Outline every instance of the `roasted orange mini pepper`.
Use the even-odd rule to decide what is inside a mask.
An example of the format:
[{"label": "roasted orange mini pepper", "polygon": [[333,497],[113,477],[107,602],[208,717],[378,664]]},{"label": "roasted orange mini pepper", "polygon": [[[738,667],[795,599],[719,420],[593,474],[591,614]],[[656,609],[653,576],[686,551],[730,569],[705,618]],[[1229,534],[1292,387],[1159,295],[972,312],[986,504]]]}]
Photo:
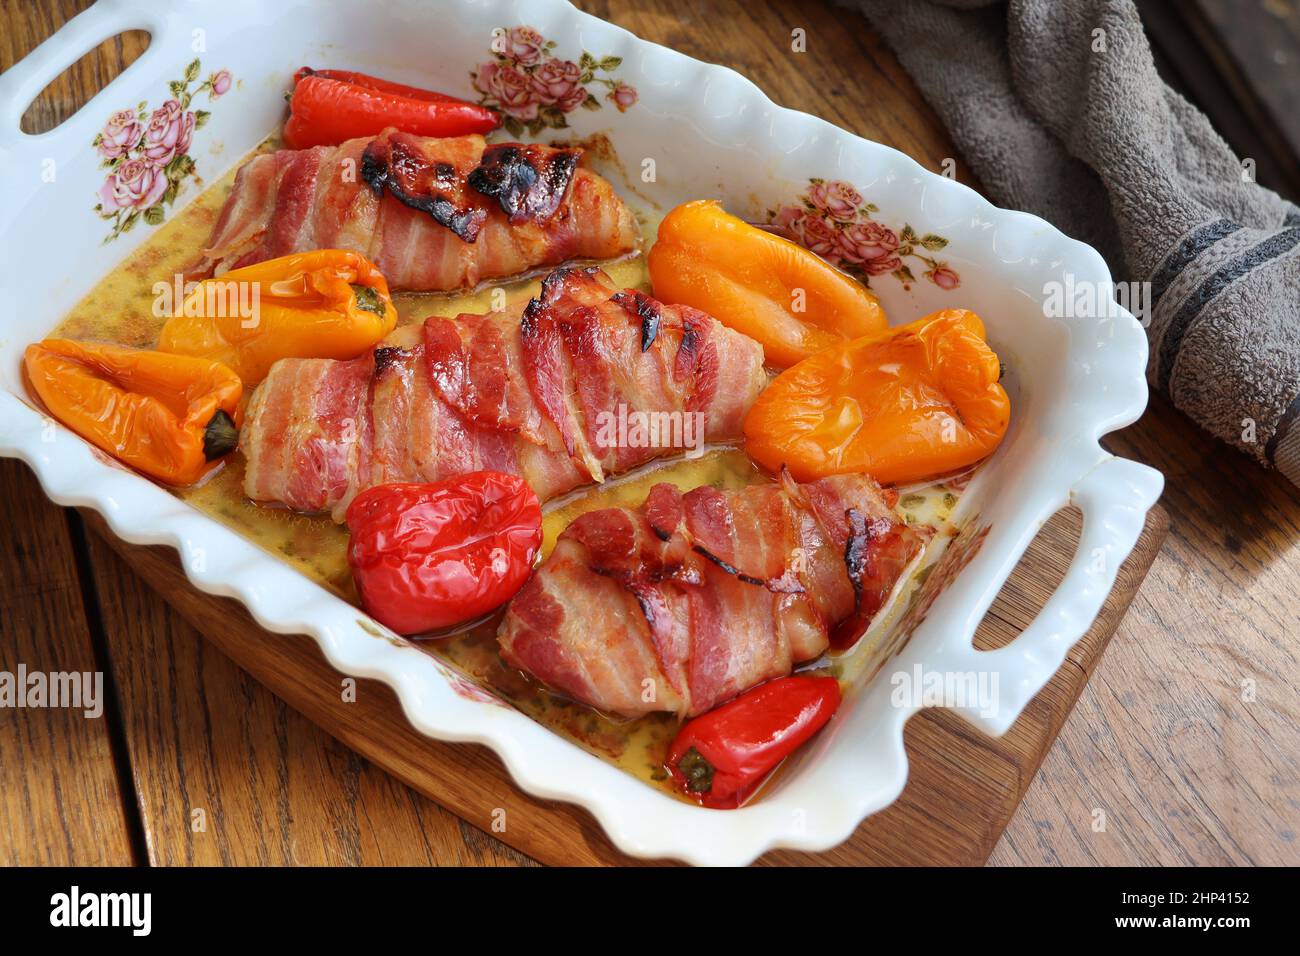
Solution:
[{"label": "roasted orange mini pepper", "polygon": [[236,446],[242,382],[227,366],[209,360],[104,344],[51,339],[27,347],[24,365],[32,387],[52,416],[94,445],[141,472],[168,484],[183,486],[195,483]]},{"label": "roasted orange mini pepper", "polygon": [[773,472],[785,464],[799,481],[811,481],[834,473],[867,472],[884,484],[927,479],[970,465],[994,451],[1009,425],[1010,401],[1000,383],[1000,360],[986,343],[983,323],[975,313],[960,308],[937,311],[913,323],[821,352],[782,373],[757,399],[743,422],[747,453]]},{"label": "roasted orange mini pepper", "polygon": [[697,200],[675,207],[662,222],[647,259],[655,296],[665,302],[695,307],[763,344],[767,365],[786,368],[822,349],[884,330],[888,325],[883,309],[869,290],[804,247],[730,215],[714,200]]},{"label": "roasted orange mini pepper", "polygon": [[396,326],[397,316],[385,278],[366,258],[350,250],[326,249],[295,254],[232,270],[197,284],[185,297],[182,305],[161,331],[159,350],[203,357],[227,364],[250,387],[265,378],[273,362],[286,357],[351,359],[372,348]]}]

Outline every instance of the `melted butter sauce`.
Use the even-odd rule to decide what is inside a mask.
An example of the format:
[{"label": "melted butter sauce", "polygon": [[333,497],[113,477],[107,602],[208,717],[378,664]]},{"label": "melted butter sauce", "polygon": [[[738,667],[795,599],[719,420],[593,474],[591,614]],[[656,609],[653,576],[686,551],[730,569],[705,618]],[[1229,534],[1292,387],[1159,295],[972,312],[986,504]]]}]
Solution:
[{"label": "melted butter sauce", "polygon": [[[648,783],[675,795],[663,767],[664,756],[679,724],[674,716],[662,713],[631,721],[612,718],[553,694],[500,661],[494,640],[499,614],[454,633],[413,643],[560,735]],[[52,336],[103,341],[141,348],[153,348],[166,317],[155,306],[158,282],[170,285],[199,256],[232,185],[237,165],[165,224],[103,280],[71,311]],[[234,530],[348,602],[359,605],[346,560],[347,530],[325,516],[302,515],[284,509],[254,505],[243,494],[244,461],[237,452],[202,485],[173,492],[192,506]],[[666,480],[686,490],[708,484],[729,491],[768,479],[738,448],[714,445],[699,457],[661,460],[593,488],[581,489],[549,503],[544,510],[543,556],[551,550],[560,532],[581,513],[601,508],[640,505],[653,484]],[[889,640],[891,629],[916,596],[919,585],[953,535],[958,492],[944,483],[902,489],[897,511],[911,523],[930,525],[937,532],[913,569],[900,582],[891,603],[853,650],[802,665],[799,670],[833,674],[847,685],[878,669],[894,649]],[[451,316],[520,306],[540,290],[540,276],[498,285],[505,299],[491,286],[462,294],[398,294],[393,298],[400,317],[394,340],[403,341],[403,330],[434,314]],[[651,291],[644,256],[635,256],[600,264],[619,286]],[[662,212],[646,207],[636,209],[644,237],[653,237]],[[270,139],[259,150],[273,148]]]}]

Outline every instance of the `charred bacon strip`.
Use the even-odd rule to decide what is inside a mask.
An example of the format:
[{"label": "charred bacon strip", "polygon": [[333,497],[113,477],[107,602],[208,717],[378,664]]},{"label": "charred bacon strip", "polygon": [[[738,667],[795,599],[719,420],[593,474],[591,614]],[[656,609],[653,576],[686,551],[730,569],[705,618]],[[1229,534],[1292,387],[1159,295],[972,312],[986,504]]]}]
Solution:
[{"label": "charred bacon strip", "polygon": [[855,592],[855,603],[861,604],[861,578],[866,565],[867,550],[870,539],[866,517],[855,509],[851,508],[846,511],[846,518],[850,531],[844,553],[844,562]]},{"label": "charred bacon strip", "polygon": [[[376,484],[400,481],[433,481],[484,468],[524,476],[542,500],[681,449],[664,443],[646,448],[604,442],[599,418],[622,403],[630,414],[700,412],[701,441],[724,441],[739,437],[742,417],[766,382],[759,345],[692,310],[654,304],[661,315],[661,330],[650,350],[641,350],[640,322],[613,298],[619,292],[598,269],[560,269],[547,276],[540,295],[519,312],[429,318],[422,329],[401,330],[375,353],[345,364],[286,358],[275,365],[252,399],[242,438],[247,460],[245,490],[253,500],[281,503],[301,512],[331,511],[338,521],[355,494]],[[347,410],[322,420],[318,391],[346,381],[346,398],[329,406]],[[682,358],[687,341],[707,341],[711,362],[700,364],[697,350]]]},{"label": "charred bacon strip", "polygon": [[541,173],[527,189],[522,189],[521,167],[486,196],[469,184],[469,175],[482,168],[486,183],[501,166],[499,147],[488,148],[481,135],[434,139],[387,130],[379,136],[348,140],[340,145],[258,154],[242,166],[200,261],[189,270],[189,278],[200,279],[281,255],[323,248],[349,249],[367,257],[381,270],[393,290],[442,291],[474,286],[483,280],[504,277],[578,258],[612,258],[635,248],[638,234],[633,214],[603,178],[577,164],[575,151],[527,146],[526,160]]},{"label": "charred bacon strip", "polygon": [[439,159],[437,141],[389,130],[368,144],[362,154],[361,175],[377,196],[386,189],[404,205],[425,212],[466,242],[475,243],[488,214],[486,199],[495,199],[511,224],[548,221],[560,208],[568,195],[582,150],[574,149],[559,150],[537,144],[499,144],[485,148],[476,167],[466,170]]},{"label": "charred bacon strip", "polygon": [[382,376],[392,369],[399,367],[404,357],[408,354],[407,350],[394,346],[383,346],[375,349],[373,356],[373,375]]},{"label": "charred bacon strip", "polygon": [[[702,713],[762,681],[788,674],[796,663],[815,658],[826,650],[831,629],[863,612],[869,603],[864,595],[889,594],[924,542],[892,512],[893,496],[865,475],[840,475],[802,486],[783,475],[780,481],[728,492],[702,486],[684,494],[669,483],[654,486],[642,507],[606,509],[581,515],[562,533],[554,549],[509,606],[497,636],[505,659],[555,690],[608,713],[637,717],[651,711],[672,711],[684,716]],[[857,533],[852,513],[873,533]]]},{"label": "charred bacon strip", "polygon": [[361,161],[361,176],[378,198],[385,189],[406,206],[427,213],[438,223],[448,228],[466,243],[475,242],[487,216],[487,208],[465,189],[467,176],[450,163],[433,158],[430,154],[434,148],[428,139],[389,130],[365,146]]},{"label": "charred bacon strip", "polygon": [[743,583],[761,587],[766,586],[766,582],[762,579],[741,571],[710,551],[702,545],[696,544],[692,549],[697,553],[703,556]]},{"label": "charred bacon strip", "polygon": [[845,549],[845,565],[854,583],[854,612],[832,629],[829,638],[832,649],[845,649],[853,646],[862,636],[885,603],[902,568],[899,562],[898,527],[877,518],[865,518],[855,514],[847,516],[854,530]]},{"label": "charred bacon strip", "polygon": [[569,191],[582,151],[578,149],[554,149],[536,144],[507,143],[490,146],[484,150],[480,163],[468,176],[468,184],[482,195],[495,198],[511,223],[547,220],[557,212]]},{"label": "charred bacon strip", "polygon": [[635,314],[641,320],[641,351],[647,351],[653,343],[658,333],[661,316],[659,305],[657,301],[635,290],[619,293],[612,299]]},{"label": "charred bacon strip", "polygon": [[[598,269],[557,268],[543,282],[541,294],[528,303],[520,330],[524,344],[523,367],[536,401],[559,431],[565,450],[597,482],[607,473],[623,472],[646,458],[639,448],[611,444],[600,428],[601,417],[614,414],[619,406],[638,407],[632,399],[648,390],[662,393],[654,408],[683,413],[711,413],[720,388],[737,388],[745,395],[755,394],[759,384],[734,362],[736,337],[708,316],[689,308],[646,305],[659,314],[658,333],[649,350],[637,347],[636,331],[644,332],[638,311],[626,309],[629,292],[616,292]],[[639,371],[650,366],[660,373],[657,382],[647,382]],[[719,361],[719,337],[725,337],[728,359],[725,367]],[[661,364],[645,366],[646,358],[652,356]]]}]

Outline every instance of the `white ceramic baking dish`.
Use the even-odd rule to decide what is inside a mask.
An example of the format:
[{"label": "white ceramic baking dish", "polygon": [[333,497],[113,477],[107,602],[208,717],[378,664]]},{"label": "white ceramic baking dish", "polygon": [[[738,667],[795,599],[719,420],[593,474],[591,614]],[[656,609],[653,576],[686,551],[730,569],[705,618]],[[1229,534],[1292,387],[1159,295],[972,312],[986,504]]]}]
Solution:
[{"label": "white ceramic baking dish", "polygon": [[[986,533],[887,671],[995,676],[999,698],[953,708],[991,735],[1005,732],[1093,621],[1163,484],[1158,472],[1103,452],[1099,437],[1136,419],[1147,404],[1145,332],[1127,311],[1049,320],[1043,310],[1053,284],[1104,287],[1110,276],[1099,254],[1031,215],[996,208],[967,187],[924,169],[906,155],[772,103],[745,77],[644,41],[556,0],[502,0],[260,3],[247,0],[100,0],[0,78],[0,252],[8,307],[0,320],[0,453],[28,461],[55,502],[94,508],[128,542],[175,545],[193,584],[207,592],[235,597],[270,631],[310,633],[336,669],[390,684],[413,725],[430,736],[491,746],[525,791],[587,807],[622,851],[707,864],[743,864],[774,846],[823,851],[848,837],[861,820],[898,797],[908,776],[902,729],[918,702],[894,703],[885,674],[852,692],[835,721],[756,803],[734,812],[709,811],[673,801],[482,694],[473,694],[435,660],[397,638],[382,639],[357,610],[148,481],[113,465],[29,405],[20,374],[21,350],[42,336],[153,227],[146,217],[105,241],[131,215],[132,201],[157,189],[138,168],[105,187],[104,152],[114,151],[120,124],[97,149],[96,137],[118,109],[156,111],[168,97],[188,94],[187,108],[208,113],[190,133],[177,129],[197,176],[211,182],[279,124],[288,78],[299,65],[350,67],[477,98],[470,76],[497,51],[525,66],[550,56],[580,63],[596,104],[573,110],[572,75],[554,73],[562,106],[536,112],[578,136],[607,134],[641,194],[665,208],[692,197],[715,197],[750,219],[810,197],[814,219],[854,213],[853,191],[810,184],[810,178],[853,184],[876,225],[856,235],[861,262],[877,267],[891,254],[913,269],[911,282],[886,273],[871,280],[895,325],[943,305],[977,309],[1007,367],[1015,409],[1008,437],[962,498],[962,511]],[[1042,522],[1071,501],[1085,514],[1077,556],[1060,586],[1031,626],[1010,646],[988,654],[971,648],[972,633]],[[41,136],[20,133],[19,116],[48,82],[102,40],[133,27],[150,31],[149,50],[68,122]],[[534,110],[508,74],[479,78],[526,126]],[[182,163],[176,199],[159,207],[167,217],[200,191]],[[502,29],[529,25],[554,45],[539,47],[533,34]],[[161,150],[177,147],[160,126]]]}]

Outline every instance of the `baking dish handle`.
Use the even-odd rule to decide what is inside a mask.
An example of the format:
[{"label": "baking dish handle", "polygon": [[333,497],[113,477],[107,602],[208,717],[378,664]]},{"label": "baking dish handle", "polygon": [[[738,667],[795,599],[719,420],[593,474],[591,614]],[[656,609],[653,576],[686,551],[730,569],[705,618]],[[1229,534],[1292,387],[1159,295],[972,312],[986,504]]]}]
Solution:
[{"label": "baking dish handle", "polygon": [[[24,112],[42,91],[63,72],[104,41],[126,31],[137,29],[150,31],[150,46],[157,44],[161,22],[157,13],[137,0],[99,0],[90,7],[71,19],[24,58],[0,75],[0,148],[7,148],[34,137],[21,131],[21,120]],[[57,127],[45,135],[57,133]]]},{"label": "baking dish handle", "polygon": [[1143,528],[1147,513],[1163,491],[1164,476],[1153,468],[1122,458],[1110,457],[1088,472],[1071,490],[1071,502],[1083,511],[1083,523],[1076,553],[1062,581],[1028,627],[1012,643],[993,651],[981,651],[968,644],[961,656],[966,660],[965,674],[977,676],[983,699],[957,701],[951,708],[979,728],[994,736],[1002,735],[1063,664],[1067,654],[1092,625],[1114,585],[1119,567],[1132,551]]}]

